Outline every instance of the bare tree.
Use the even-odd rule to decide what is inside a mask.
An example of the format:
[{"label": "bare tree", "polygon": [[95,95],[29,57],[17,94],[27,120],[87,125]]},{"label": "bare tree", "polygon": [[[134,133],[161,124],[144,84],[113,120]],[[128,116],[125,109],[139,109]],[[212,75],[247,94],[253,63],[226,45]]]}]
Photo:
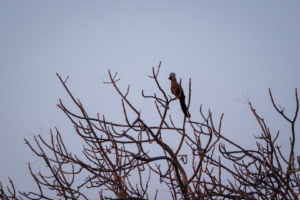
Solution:
[{"label": "bare tree", "polygon": [[[100,118],[99,114],[94,118],[89,116],[81,102],[75,99],[62,78],[57,74],[61,82],[81,113],[77,114],[68,110],[61,101],[57,106],[65,113],[73,124],[76,132],[86,144],[82,150],[82,155],[73,155],[65,145],[58,130],[50,131],[51,137],[51,143],[47,143],[41,135],[34,138],[38,148],[34,148],[25,138],[26,143],[36,155],[44,160],[51,174],[50,176],[40,173],[34,174],[29,163],[29,169],[38,187],[38,192],[16,192],[12,181],[11,186],[4,190],[0,184],[0,198],[5,199],[53,199],[43,194],[45,189],[56,191],[56,195],[62,199],[88,199],[81,190],[85,188],[98,188],[100,199],[148,199],[149,182],[151,177],[158,177],[158,181],[165,184],[169,189],[171,198],[176,199],[299,199],[300,183],[300,157],[295,155],[295,125],[299,108],[297,89],[295,90],[296,104],[295,114],[291,119],[284,114],[284,109],[276,106],[270,89],[271,100],[275,108],[282,117],[291,124],[290,150],[288,155],[284,155],[280,147],[276,143],[279,133],[272,135],[263,118],[259,116],[250,101],[246,101],[263,132],[257,136],[257,148],[252,150],[245,149],[238,144],[221,134],[222,114],[219,121],[215,125],[210,110],[206,116],[200,107],[199,112],[203,119],[200,123],[183,116],[183,124],[174,124],[171,115],[167,115],[170,104],[178,99],[167,95],[160,85],[158,79],[160,63],[156,72],[153,67],[150,78],[154,80],[161,94],[145,95],[143,90],[142,97],[154,99],[160,121],[156,126],[143,120],[140,113],[128,99],[129,85],[126,93],[122,93],[117,85],[118,79],[109,72],[110,81],[103,83],[112,85],[122,98],[123,113],[126,121],[122,124],[106,121],[105,117]],[[181,137],[176,148],[171,148],[164,136],[168,130]],[[84,170],[90,174],[82,182],[74,181]],[[161,150],[161,155],[154,155],[149,151],[150,147]],[[227,173],[234,177],[230,180],[222,180],[222,173]],[[135,119],[128,119],[128,108],[135,113]],[[189,83],[188,108],[191,100],[191,79]],[[105,194],[106,190],[111,191],[116,197],[110,198]],[[226,151],[225,144],[235,148],[235,151]],[[131,177],[131,173],[137,173],[139,177],[138,181]],[[158,188],[154,197],[157,198]]]}]

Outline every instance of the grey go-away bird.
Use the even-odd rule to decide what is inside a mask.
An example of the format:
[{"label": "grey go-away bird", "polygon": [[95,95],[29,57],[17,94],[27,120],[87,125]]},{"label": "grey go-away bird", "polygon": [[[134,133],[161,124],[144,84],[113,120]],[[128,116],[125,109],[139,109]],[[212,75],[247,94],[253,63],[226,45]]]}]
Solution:
[{"label": "grey go-away bird", "polygon": [[176,76],[176,74],[174,73],[170,73],[169,79],[171,80],[171,91],[175,96],[179,98],[180,102],[181,108],[186,117],[191,117],[190,113],[188,111],[187,107],[185,103],[185,96],[181,86],[177,83]]}]

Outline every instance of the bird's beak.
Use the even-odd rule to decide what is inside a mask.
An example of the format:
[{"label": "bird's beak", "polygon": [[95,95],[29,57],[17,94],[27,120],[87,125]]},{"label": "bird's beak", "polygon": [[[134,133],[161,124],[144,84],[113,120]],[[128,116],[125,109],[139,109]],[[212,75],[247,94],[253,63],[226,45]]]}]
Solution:
[{"label": "bird's beak", "polygon": [[170,80],[171,80],[171,77],[167,78]]}]

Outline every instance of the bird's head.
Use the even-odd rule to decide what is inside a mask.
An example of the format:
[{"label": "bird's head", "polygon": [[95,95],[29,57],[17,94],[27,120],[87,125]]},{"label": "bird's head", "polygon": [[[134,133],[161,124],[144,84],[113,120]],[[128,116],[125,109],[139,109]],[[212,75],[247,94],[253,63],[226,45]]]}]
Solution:
[{"label": "bird's head", "polygon": [[172,81],[176,80],[176,74],[172,72],[171,72],[168,79]]}]

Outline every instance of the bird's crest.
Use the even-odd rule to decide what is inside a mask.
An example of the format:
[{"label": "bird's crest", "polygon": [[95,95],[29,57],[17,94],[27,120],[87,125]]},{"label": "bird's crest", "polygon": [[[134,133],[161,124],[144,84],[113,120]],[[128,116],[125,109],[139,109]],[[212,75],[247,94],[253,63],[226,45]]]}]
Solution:
[{"label": "bird's crest", "polygon": [[176,75],[173,71],[172,73],[171,71],[170,76],[172,76],[176,77]]}]

